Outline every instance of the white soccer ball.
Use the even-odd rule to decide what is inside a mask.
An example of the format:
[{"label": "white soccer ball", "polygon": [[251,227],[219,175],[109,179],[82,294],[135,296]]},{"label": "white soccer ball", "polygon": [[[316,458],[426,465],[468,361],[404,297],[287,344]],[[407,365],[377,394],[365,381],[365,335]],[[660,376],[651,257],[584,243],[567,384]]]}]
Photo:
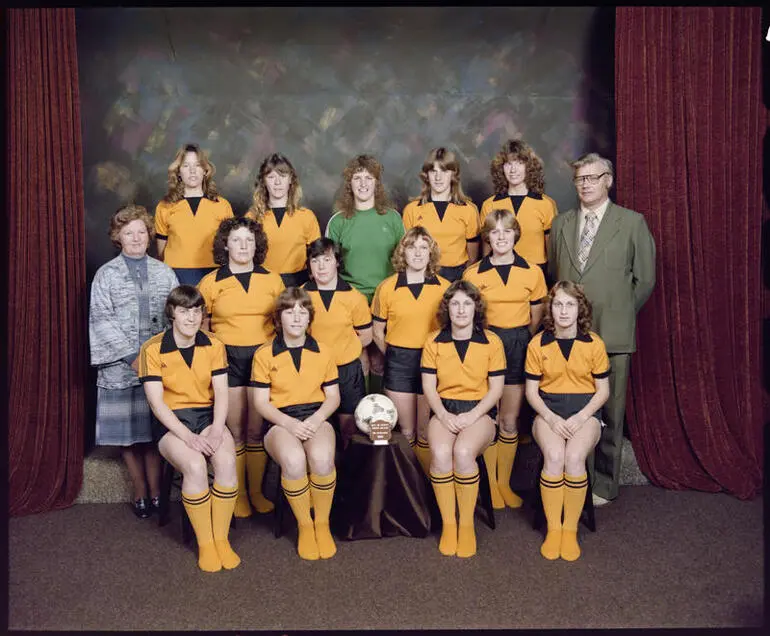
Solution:
[{"label": "white soccer ball", "polygon": [[374,421],[385,421],[389,423],[392,431],[397,422],[398,416],[396,408],[393,402],[386,396],[382,394],[371,394],[365,396],[356,407],[354,415],[356,424],[359,430],[368,435],[370,431],[370,424]]}]

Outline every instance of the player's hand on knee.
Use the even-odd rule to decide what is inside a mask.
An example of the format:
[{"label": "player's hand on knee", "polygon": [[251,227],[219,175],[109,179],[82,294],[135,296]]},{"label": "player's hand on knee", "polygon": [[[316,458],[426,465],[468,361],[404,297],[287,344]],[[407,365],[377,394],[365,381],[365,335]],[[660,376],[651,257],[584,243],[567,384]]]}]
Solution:
[{"label": "player's hand on knee", "polygon": [[456,419],[457,421],[457,416],[451,413],[447,412],[445,414],[438,416],[440,421],[450,432],[454,433],[458,433],[460,429],[457,426]]},{"label": "player's hand on knee", "polygon": [[212,454],[216,452],[222,444],[223,438],[223,431],[214,427],[212,424],[201,432],[200,436],[206,439],[212,448]]},{"label": "player's hand on knee", "polygon": [[190,432],[189,437],[185,441],[188,447],[207,456],[213,455],[214,450],[208,439],[200,435]]},{"label": "player's hand on knee", "polygon": [[561,437],[566,440],[572,438],[572,431],[568,427],[565,420],[561,417],[555,414],[548,423],[552,431],[557,435]]},{"label": "player's hand on knee", "polygon": [[455,425],[460,431],[466,428],[472,424],[476,419],[469,413],[463,413],[456,416],[455,421]]},{"label": "player's hand on knee", "polygon": [[565,422],[566,427],[569,429],[570,433],[574,435],[586,423],[586,419],[578,414],[574,414],[568,418]]}]

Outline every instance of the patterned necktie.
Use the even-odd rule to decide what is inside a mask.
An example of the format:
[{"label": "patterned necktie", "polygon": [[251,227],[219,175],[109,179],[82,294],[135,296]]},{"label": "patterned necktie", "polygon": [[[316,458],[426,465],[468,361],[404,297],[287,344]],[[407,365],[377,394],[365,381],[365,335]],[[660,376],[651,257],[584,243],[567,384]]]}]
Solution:
[{"label": "patterned necktie", "polygon": [[588,211],[585,216],[585,223],[579,241],[579,247],[577,256],[581,272],[583,271],[589,255],[591,247],[597,233],[598,220],[595,212]]}]

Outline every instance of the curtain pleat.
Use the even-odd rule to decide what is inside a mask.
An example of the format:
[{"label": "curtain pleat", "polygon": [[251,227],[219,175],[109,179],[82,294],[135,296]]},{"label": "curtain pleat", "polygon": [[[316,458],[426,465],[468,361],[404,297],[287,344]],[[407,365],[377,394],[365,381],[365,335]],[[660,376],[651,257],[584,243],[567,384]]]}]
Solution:
[{"label": "curtain pleat", "polygon": [[6,212],[11,249],[8,272],[9,514],[22,515],[70,506],[82,485],[83,465],[84,385],[87,368],[83,178],[76,38],[74,9],[11,9],[7,11],[8,28],[7,61],[8,148],[9,164],[15,167],[6,178],[8,205]]},{"label": "curtain pleat", "polygon": [[763,205],[761,148],[767,114],[761,102],[761,9],[755,8],[620,7],[616,14],[617,200],[645,215],[658,247],[658,280],[655,292],[640,313],[638,323],[639,351],[633,356],[628,409],[629,427],[640,467],[654,484],[670,488],[728,492],[744,500],[758,494],[762,480],[762,392],[760,384],[760,240]]}]

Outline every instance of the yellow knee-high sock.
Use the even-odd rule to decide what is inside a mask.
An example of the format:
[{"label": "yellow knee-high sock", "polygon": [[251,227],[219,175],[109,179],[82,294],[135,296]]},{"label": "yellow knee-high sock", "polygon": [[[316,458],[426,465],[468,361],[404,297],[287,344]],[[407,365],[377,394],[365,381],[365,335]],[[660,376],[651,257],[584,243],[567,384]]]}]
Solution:
[{"label": "yellow knee-high sock", "polygon": [[248,487],[249,497],[254,508],[260,513],[268,513],[274,509],[274,504],[263,496],[261,489],[268,458],[267,454],[262,443],[246,443],[246,465],[248,477]]},{"label": "yellow knee-high sock", "polygon": [[246,518],[252,516],[252,510],[248,498],[246,488],[246,447],[245,443],[240,443],[235,447],[236,457],[237,495],[235,504],[234,515],[237,518]]},{"label": "yellow knee-high sock", "polygon": [[430,478],[442,520],[442,531],[439,546],[439,550],[443,555],[452,556],[456,554],[457,548],[457,531],[456,498],[453,473],[439,474],[431,472]]},{"label": "yellow knee-high sock", "polygon": [[483,455],[484,460],[487,470],[489,481],[491,498],[493,509],[501,509],[505,508],[505,502],[500,493],[498,485],[497,470],[497,464],[498,452],[497,441],[495,440],[484,450]]},{"label": "yellow knee-high sock", "polygon": [[305,476],[295,480],[281,479],[282,487],[298,524],[298,552],[300,557],[307,560],[319,560],[319,551],[316,539],[314,525],[310,513],[310,488],[308,478]]},{"label": "yellow knee-high sock", "polygon": [[454,472],[456,498],[457,496],[459,522],[458,527],[458,541],[456,553],[458,557],[472,557],[476,552],[476,539],[473,519],[479,488],[479,472],[477,468],[473,473],[464,475]]},{"label": "yellow knee-high sock", "polygon": [[333,468],[330,474],[322,476],[310,473],[310,491],[315,511],[314,518],[315,534],[320,558],[331,558],[335,554],[337,549],[329,528],[329,519],[336,483],[336,469]]},{"label": "yellow knee-high sock", "polygon": [[517,508],[521,507],[523,500],[510,489],[510,480],[518,444],[518,433],[507,433],[501,429],[498,440],[498,453],[497,460],[498,482],[500,493],[505,502],[508,507]]},{"label": "yellow knee-high sock", "polygon": [[223,567],[227,569],[233,569],[239,565],[242,559],[233,551],[228,538],[230,526],[238,494],[238,487],[224,487],[215,482],[211,490],[211,511],[214,542]]},{"label": "yellow knee-high sock", "polygon": [[414,451],[425,475],[430,478],[430,468],[431,456],[428,441],[422,437],[418,436],[414,447]]},{"label": "yellow knee-high sock", "polygon": [[200,569],[209,572],[217,572],[223,567],[214,542],[212,523],[212,509],[210,492],[208,488],[204,492],[195,494],[182,493],[182,500],[195,534],[199,552],[198,564]]},{"label": "yellow knee-high sock", "polygon": [[540,489],[543,506],[547,522],[547,532],[545,540],[540,549],[541,553],[546,559],[553,560],[558,559],[560,555],[562,532],[562,513],[564,502],[564,480],[562,475],[557,476],[547,476],[543,470],[540,476]]},{"label": "yellow knee-high sock", "polygon": [[578,523],[584,504],[587,488],[587,475],[584,473],[578,476],[569,475],[565,473],[564,478],[565,483],[564,496],[564,519],[561,542],[560,555],[563,560],[573,561],[578,559],[581,553],[577,540]]}]

